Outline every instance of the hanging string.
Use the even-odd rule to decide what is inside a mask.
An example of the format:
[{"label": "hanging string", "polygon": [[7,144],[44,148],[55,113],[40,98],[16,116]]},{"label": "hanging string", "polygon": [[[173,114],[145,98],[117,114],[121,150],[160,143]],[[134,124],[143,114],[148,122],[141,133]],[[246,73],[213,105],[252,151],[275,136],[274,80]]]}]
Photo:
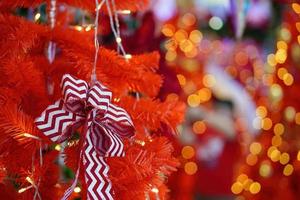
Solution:
[{"label": "hanging string", "polygon": [[[118,17],[116,13],[118,12],[114,9],[113,12],[115,13],[115,19],[112,14],[112,10],[110,6],[109,0],[104,0],[106,1],[106,5],[107,9],[109,15],[110,23],[111,28],[116,40],[118,47],[126,60],[128,60],[128,57],[123,47],[121,37],[120,38],[119,24]],[[115,4],[113,0],[112,2],[113,6],[115,8]],[[115,25],[115,20],[116,22],[116,28]],[[119,30],[116,30],[117,29]]]},{"label": "hanging string", "polygon": [[[50,8],[49,15],[50,25],[51,31],[54,27],[55,25],[56,7],[56,0],[51,0],[50,3]],[[54,61],[56,49],[56,44],[51,41],[50,41],[48,46],[47,53],[47,57],[50,64]]]},{"label": "hanging string", "polygon": [[97,37],[98,35],[99,17],[100,10],[103,5],[105,1],[106,0],[102,0],[100,4],[99,4],[98,0],[95,0],[96,8],[96,15],[95,22],[94,39],[95,51],[94,62],[91,77],[91,82],[94,83],[97,81],[96,69],[97,65],[98,56],[99,48],[99,42]]},{"label": "hanging string", "polygon": [[[121,38],[120,35],[120,26],[118,17],[118,13],[116,9],[116,7],[115,0],[111,0],[112,4],[112,9],[114,14],[114,18],[116,26],[116,31],[118,39],[119,38]],[[119,45],[117,45],[117,50],[119,54],[120,49]]]}]

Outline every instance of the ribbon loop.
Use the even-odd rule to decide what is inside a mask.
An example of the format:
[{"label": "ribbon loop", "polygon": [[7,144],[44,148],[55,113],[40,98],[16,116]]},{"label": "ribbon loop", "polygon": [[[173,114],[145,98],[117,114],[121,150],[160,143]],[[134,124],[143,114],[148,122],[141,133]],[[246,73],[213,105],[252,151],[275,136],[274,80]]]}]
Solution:
[{"label": "ribbon loop", "polygon": [[98,82],[96,82],[90,89],[87,95],[88,95],[87,103],[98,110],[98,112],[102,113],[104,115],[107,111],[111,101],[112,94],[106,87],[102,85]]},{"label": "ribbon loop", "polygon": [[84,114],[86,103],[88,88],[88,84],[84,81],[71,76],[72,75],[66,74],[65,74],[62,79],[62,84],[61,82],[62,88],[62,93],[65,106],[70,112],[76,113],[82,115]]}]

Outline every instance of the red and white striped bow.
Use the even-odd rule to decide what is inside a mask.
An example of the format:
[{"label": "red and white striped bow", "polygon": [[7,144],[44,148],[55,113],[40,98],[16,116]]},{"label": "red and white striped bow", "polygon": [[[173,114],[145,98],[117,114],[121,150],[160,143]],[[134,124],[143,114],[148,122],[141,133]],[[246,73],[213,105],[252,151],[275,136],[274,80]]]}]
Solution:
[{"label": "red and white striped bow", "polygon": [[[62,88],[63,98],[59,100],[54,104],[49,106],[35,121],[37,127],[48,137],[55,142],[62,142],[69,138],[74,132],[74,130],[80,126],[84,125],[84,130],[82,134],[83,143],[79,158],[83,162],[85,177],[85,181],[87,189],[87,199],[102,199],[100,200],[112,199],[112,187],[108,175],[109,167],[103,157],[124,156],[123,144],[120,138],[128,138],[134,136],[134,128],[131,119],[125,110],[111,103],[111,92],[104,86],[97,82],[90,87],[85,81],[76,78],[66,73],[62,79]],[[72,185],[65,193],[63,199],[67,199],[71,194],[77,183],[81,164],[79,164],[75,180]]]}]

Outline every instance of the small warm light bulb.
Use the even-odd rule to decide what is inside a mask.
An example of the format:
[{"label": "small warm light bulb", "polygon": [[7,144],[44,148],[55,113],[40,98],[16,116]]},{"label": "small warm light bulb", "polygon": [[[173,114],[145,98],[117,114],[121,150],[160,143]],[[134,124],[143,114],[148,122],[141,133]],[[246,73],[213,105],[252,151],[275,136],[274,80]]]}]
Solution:
[{"label": "small warm light bulb", "polygon": [[38,13],[34,16],[34,20],[37,21],[40,19],[41,15],[42,14]]},{"label": "small warm light bulb", "polygon": [[139,140],[135,140],[136,143],[142,145],[140,146],[144,146],[146,144],[145,141]]},{"label": "small warm light bulb", "polygon": [[150,190],[154,193],[158,193],[159,192],[158,188],[155,187]]},{"label": "small warm light bulb", "polygon": [[114,98],[114,102],[119,102],[120,100],[120,98]]},{"label": "small warm light bulb", "polygon": [[79,187],[75,187],[74,190],[75,193],[80,193],[81,192],[81,188]]},{"label": "small warm light bulb", "polygon": [[18,190],[18,193],[22,193],[27,190],[25,189],[27,188],[20,188],[22,189]]},{"label": "small warm light bulb", "polygon": [[100,10],[102,5],[100,3],[96,8],[95,10],[98,11],[96,10]]},{"label": "small warm light bulb", "polygon": [[120,14],[131,14],[131,11],[129,10],[121,10],[117,12]]},{"label": "small warm light bulb", "polygon": [[127,59],[131,59],[132,57],[132,55],[130,54],[126,54],[125,57]]},{"label": "small warm light bulb", "polygon": [[250,189],[250,193],[255,194],[259,193],[261,189],[261,187],[260,183],[256,182],[253,182],[250,186],[249,191]]},{"label": "small warm light bulb", "polygon": [[86,32],[90,31],[92,27],[91,25],[88,25],[85,29]]},{"label": "small warm light bulb", "polygon": [[31,184],[33,184],[33,180],[29,177],[27,176],[25,179]]},{"label": "small warm light bulb", "polygon": [[58,143],[55,147],[55,150],[60,151],[61,149],[61,147]]},{"label": "small warm light bulb", "polygon": [[32,135],[28,133],[24,133],[23,136],[26,137],[32,137]]},{"label": "small warm light bulb", "polygon": [[82,31],[83,29],[83,27],[78,25],[74,27],[77,31]]},{"label": "small warm light bulb", "polygon": [[117,37],[116,40],[117,43],[121,43],[122,39],[119,37]]},{"label": "small warm light bulb", "polygon": [[29,189],[27,186],[26,188],[22,188],[18,190],[18,193],[22,193]]},{"label": "small warm light bulb", "polygon": [[24,138],[25,137],[32,138],[38,140],[40,140],[40,138],[36,136],[32,135],[28,133],[23,133]]}]

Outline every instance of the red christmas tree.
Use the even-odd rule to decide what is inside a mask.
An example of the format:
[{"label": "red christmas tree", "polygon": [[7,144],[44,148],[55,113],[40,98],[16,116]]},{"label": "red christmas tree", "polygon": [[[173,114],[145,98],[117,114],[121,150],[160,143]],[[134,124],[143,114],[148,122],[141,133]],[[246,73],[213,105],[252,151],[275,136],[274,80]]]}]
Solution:
[{"label": "red christmas tree", "polygon": [[[60,81],[65,73],[89,82],[92,73],[95,51],[93,36],[89,31],[79,31],[66,24],[66,19],[64,13],[68,12],[69,7],[56,15],[56,23],[53,14],[62,5],[75,6],[93,13],[98,9],[93,1],[72,1],[64,0],[56,2],[52,0],[46,2],[50,15],[48,24],[38,24],[13,14],[16,8],[27,7],[37,8],[44,1],[4,1],[0,3],[0,35],[1,74],[0,83],[0,130],[0,196],[5,199],[60,199],[72,181],[61,175],[66,166],[71,169],[76,172],[82,141],[84,137],[84,129],[79,127],[71,133],[74,135],[61,145],[52,143],[35,125],[34,120],[49,106],[61,97]],[[162,136],[166,125],[174,132],[178,123],[182,122],[184,106],[179,100],[168,98],[162,102],[156,98],[163,79],[155,72],[158,68],[159,54],[155,52],[139,55],[130,55],[120,56],[116,51],[101,47],[97,53],[96,72],[99,81],[112,92],[112,104],[122,107],[127,111],[131,118],[135,127],[135,139],[123,139],[125,157],[115,157],[106,159],[110,168],[108,179],[112,182],[113,198],[118,199],[150,199],[165,198],[168,190],[164,184],[165,176],[176,170],[177,160],[172,156],[173,148],[167,138]],[[101,19],[116,17],[116,13],[122,10],[128,10],[133,12],[144,9],[149,1],[121,0],[114,1],[103,1],[106,5],[100,11],[100,20],[99,31],[101,31]],[[80,170],[80,183],[74,190],[74,197],[81,197],[85,199],[89,183],[84,180],[84,170]],[[61,156],[67,165],[61,164]],[[120,43],[119,34],[116,41]]]}]

